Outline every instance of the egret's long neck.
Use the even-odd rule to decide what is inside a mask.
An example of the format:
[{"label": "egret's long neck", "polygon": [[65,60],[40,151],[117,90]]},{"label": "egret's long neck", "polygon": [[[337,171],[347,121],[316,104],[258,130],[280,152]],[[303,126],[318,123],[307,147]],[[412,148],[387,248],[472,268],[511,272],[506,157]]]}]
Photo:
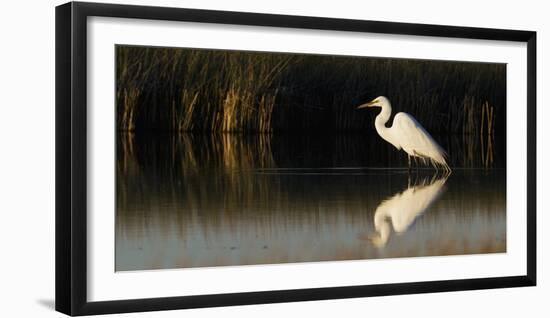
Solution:
[{"label": "egret's long neck", "polygon": [[375,127],[380,136],[390,143],[392,142],[390,139],[389,128],[385,125],[388,121],[390,118],[392,111],[391,105],[388,103],[383,103],[381,107],[381,110],[375,120]]}]

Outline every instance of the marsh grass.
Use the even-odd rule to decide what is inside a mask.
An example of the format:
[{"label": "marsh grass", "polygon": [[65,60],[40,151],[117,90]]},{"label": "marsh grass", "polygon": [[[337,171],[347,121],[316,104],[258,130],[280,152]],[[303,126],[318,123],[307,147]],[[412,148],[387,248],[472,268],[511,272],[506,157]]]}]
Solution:
[{"label": "marsh grass", "polygon": [[[355,131],[372,129],[373,112],[357,112],[355,107],[379,95],[389,96],[395,111],[411,112],[430,132],[471,135],[478,139],[504,130],[505,122],[506,70],[504,64],[473,63],[398,59],[214,50],[125,46],[116,46],[117,76],[116,80],[117,126],[120,131],[251,132],[312,131]],[[490,144],[485,139],[484,148]]]},{"label": "marsh grass", "polygon": [[117,85],[118,127],[122,130],[168,130],[191,131],[271,131],[270,123],[280,78],[278,76],[290,60],[288,56],[234,54],[230,52],[126,47],[117,47]]}]

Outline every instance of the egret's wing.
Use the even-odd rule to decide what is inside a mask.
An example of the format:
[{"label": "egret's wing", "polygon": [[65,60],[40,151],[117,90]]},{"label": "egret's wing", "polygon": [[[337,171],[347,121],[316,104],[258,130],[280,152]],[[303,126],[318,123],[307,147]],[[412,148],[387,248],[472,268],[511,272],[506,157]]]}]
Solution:
[{"label": "egret's wing", "polygon": [[408,153],[413,153],[423,157],[430,158],[442,164],[446,164],[445,158],[447,154],[442,148],[424,128],[414,117],[406,113],[401,112],[395,115],[394,122],[392,128],[394,130],[394,134],[398,134],[401,141],[400,144],[403,149]]}]

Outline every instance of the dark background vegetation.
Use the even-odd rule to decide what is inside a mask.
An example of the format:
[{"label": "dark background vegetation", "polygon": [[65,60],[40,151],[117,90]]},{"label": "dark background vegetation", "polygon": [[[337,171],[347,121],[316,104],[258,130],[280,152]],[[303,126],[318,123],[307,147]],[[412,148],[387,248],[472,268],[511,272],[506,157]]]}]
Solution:
[{"label": "dark background vegetation", "polygon": [[323,132],[372,130],[375,111],[356,111],[356,106],[380,95],[386,95],[391,100],[394,112],[404,111],[412,114],[433,134],[497,135],[500,143],[505,141],[506,105],[506,65],[500,64],[340,56],[170,48],[120,46],[116,47],[116,78],[117,128],[122,131],[268,132]]},{"label": "dark background vegetation", "polygon": [[[394,114],[404,110],[419,120],[449,154],[449,163],[454,166],[471,167],[506,167],[506,64],[360,57],[176,48],[120,46],[116,48],[116,83],[117,127],[120,132],[148,136],[178,132],[212,135],[219,143],[221,133],[228,133],[253,135],[268,133],[269,137],[253,137],[252,145],[241,135],[233,146],[258,145],[251,152],[265,152],[275,157],[279,166],[286,166],[285,162],[293,162],[289,166],[310,165],[318,161],[303,159],[320,155],[321,148],[332,149],[332,155],[324,152],[328,166],[336,164],[378,166],[400,166],[405,157],[384,141],[380,139],[374,130],[374,118],[378,113],[378,109],[356,110],[357,106],[381,95],[385,95],[391,100]],[[136,142],[135,137],[118,136],[132,144]],[[187,143],[193,147],[203,148],[203,144]],[[335,156],[347,156],[353,160],[341,160]],[[141,146],[128,148],[141,153]]]}]

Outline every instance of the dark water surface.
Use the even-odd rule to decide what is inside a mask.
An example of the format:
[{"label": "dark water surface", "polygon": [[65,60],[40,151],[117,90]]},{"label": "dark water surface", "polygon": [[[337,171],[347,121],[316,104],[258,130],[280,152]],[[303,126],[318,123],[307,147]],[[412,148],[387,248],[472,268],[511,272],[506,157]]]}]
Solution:
[{"label": "dark water surface", "polygon": [[449,150],[453,172],[448,178],[425,168],[409,173],[406,168],[406,156],[380,141],[379,136],[351,135],[304,136],[292,135],[207,135],[171,134],[151,136],[120,134],[117,139],[116,271],[173,268],[342,260],[506,252],[506,174],[503,150],[467,140],[462,136],[439,139],[445,149]]}]

